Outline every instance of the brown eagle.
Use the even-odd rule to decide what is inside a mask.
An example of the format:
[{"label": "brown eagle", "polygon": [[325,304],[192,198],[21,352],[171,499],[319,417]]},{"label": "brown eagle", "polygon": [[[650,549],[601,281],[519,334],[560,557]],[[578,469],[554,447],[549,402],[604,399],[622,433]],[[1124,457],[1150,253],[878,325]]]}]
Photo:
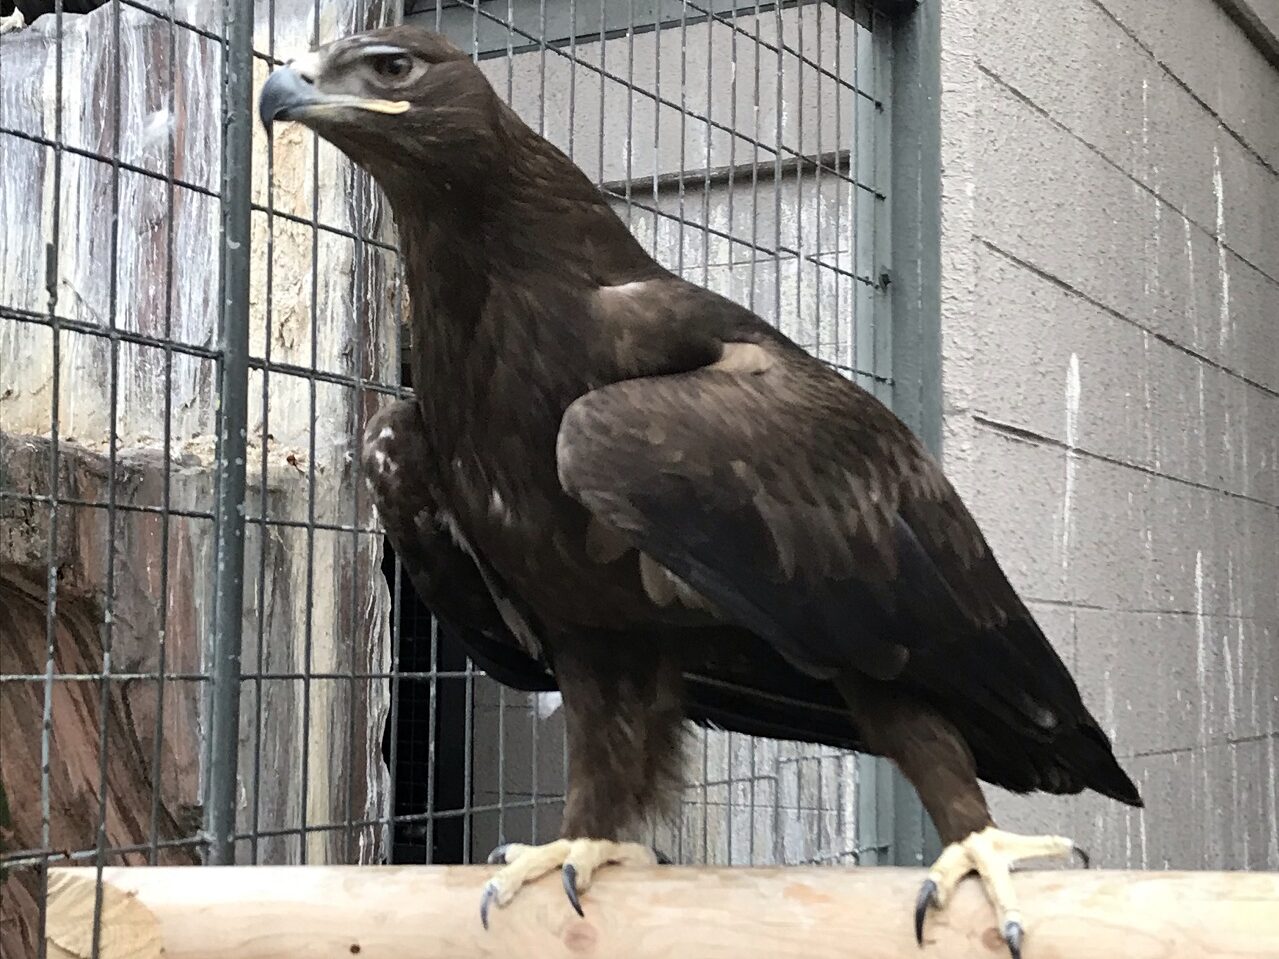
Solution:
[{"label": "brown eagle", "polygon": [[570,763],[561,839],[544,846],[500,846],[492,861],[505,863],[482,891],[482,918],[533,879],[559,866],[572,906],[604,863],[653,863],[653,851],[621,837],[677,788],[685,719],[747,733],[831,744],[888,756],[913,783],[947,847],[930,872],[916,905],[916,930],[970,870],[981,874],[1015,957],[1023,934],[1008,867],[1021,858],[1076,852],[1068,838],[1018,836],[995,829],[978,779],[1019,792],[1077,793],[1087,787],[1134,806],[1142,802],[1062,662],[1006,578],[968,510],[920,441],[883,405],[741,306],[671,274],[648,255],[584,174],[504,104],[472,61],[439,35],[397,26],[341,39],[275,70],[261,92],[260,118],[303,122],[371,173],[391,201],[403,246],[414,323],[413,403],[394,403],[369,423],[363,457],[388,534],[428,605],[463,630],[476,660],[505,683],[562,692]]}]

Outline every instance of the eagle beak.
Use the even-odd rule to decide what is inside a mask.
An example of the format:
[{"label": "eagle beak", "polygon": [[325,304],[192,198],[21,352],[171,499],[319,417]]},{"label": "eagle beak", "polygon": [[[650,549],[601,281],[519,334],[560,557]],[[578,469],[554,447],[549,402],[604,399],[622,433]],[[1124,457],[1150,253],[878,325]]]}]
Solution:
[{"label": "eagle beak", "polygon": [[318,114],[344,109],[356,109],[385,114],[399,114],[409,110],[410,104],[406,101],[363,97],[346,94],[329,94],[319,89],[317,82],[321,61],[317,53],[310,53],[290,61],[272,73],[263,86],[259,99],[259,118],[269,133],[274,120],[294,120],[303,121]]},{"label": "eagle beak", "polygon": [[259,99],[259,116],[263,125],[269,132],[274,121],[278,119],[287,120],[294,119],[299,112],[322,101],[312,81],[304,76],[289,63],[271,73],[263,87]]}]

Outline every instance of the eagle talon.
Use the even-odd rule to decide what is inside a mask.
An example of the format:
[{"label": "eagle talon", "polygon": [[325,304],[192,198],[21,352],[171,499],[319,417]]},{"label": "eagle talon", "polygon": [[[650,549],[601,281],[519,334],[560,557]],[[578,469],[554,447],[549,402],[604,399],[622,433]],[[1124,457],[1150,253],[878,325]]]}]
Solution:
[{"label": "eagle talon", "polygon": [[498,890],[496,885],[490,881],[485,885],[481,901],[480,910],[481,921],[483,928],[487,931],[489,927],[488,913],[491,904],[498,897]]},{"label": "eagle talon", "polygon": [[925,880],[921,886],[917,897],[915,915],[915,934],[917,943],[922,949],[923,943],[923,931],[925,920],[929,907],[935,904],[938,886],[934,880],[930,878]]},{"label": "eagle talon", "polygon": [[651,848],[635,843],[582,838],[578,839],[562,839],[540,846],[509,843],[498,846],[488,857],[489,864],[502,866],[484,887],[481,903],[481,920],[487,930],[489,910],[495,902],[498,907],[507,906],[523,887],[555,869],[560,869],[563,888],[570,903],[579,916],[584,916],[579,894],[589,888],[598,868],[611,864],[650,866],[656,862],[656,854]]},{"label": "eagle talon", "polygon": [[563,887],[570,903],[578,915],[584,918],[584,912],[581,906],[576,885],[577,875],[576,867],[571,863],[566,863],[562,866],[561,873]]},{"label": "eagle talon", "polygon": [[1020,860],[1052,856],[1066,858],[1076,855],[1087,865],[1087,853],[1066,838],[1054,836],[1022,836],[1001,831],[992,825],[973,832],[962,840],[948,845],[934,864],[917,897],[915,919],[917,940],[922,946],[922,927],[929,907],[944,908],[960,881],[971,872],[977,873],[996,912],[997,924],[1013,959],[1020,959],[1025,931],[1010,873]]},{"label": "eagle talon", "polygon": [[1071,851],[1074,856],[1079,859],[1081,866],[1085,869],[1091,869],[1091,858],[1086,850],[1076,845],[1072,845]]},{"label": "eagle talon", "polygon": [[489,854],[486,861],[490,865],[506,864],[507,860],[506,855],[513,843],[502,843],[495,847]]},{"label": "eagle talon", "polygon": [[1019,922],[1010,920],[1004,924],[1002,934],[1011,954],[1011,959],[1021,959],[1021,947],[1024,933],[1023,928]]}]

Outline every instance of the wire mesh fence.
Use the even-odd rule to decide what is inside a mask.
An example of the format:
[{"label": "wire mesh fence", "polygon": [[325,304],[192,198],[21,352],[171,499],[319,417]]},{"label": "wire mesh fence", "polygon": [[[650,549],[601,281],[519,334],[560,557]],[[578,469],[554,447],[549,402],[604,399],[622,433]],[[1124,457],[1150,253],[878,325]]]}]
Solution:
[{"label": "wire mesh fence", "polygon": [[[375,186],[330,147],[296,126],[269,139],[252,125],[251,91],[283,57],[317,43],[401,18],[443,32],[478,59],[499,93],[589,174],[664,266],[750,306],[819,356],[888,400],[892,387],[887,307],[889,26],[870,4],[725,0],[443,0],[227,1],[111,0],[88,15],[54,14],[0,40],[0,469],[0,855],[4,870],[0,924],[6,956],[43,952],[43,891],[49,867],[67,863],[465,862],[480,859],[501,839],[546,840],[558,829],[565,768],[557,695],[506,691],[471,666],[457,641],[435,624],[384,547],[355,456],[365,422],[388,396],[400,394],[411,342],[394,230]],[[689,741],[688,785],[675,822],[653,824],[652,842],[677,861],[731,863],[873,861],[885,850],[875,831],[875,765],[839,751],[700,730]]]}]

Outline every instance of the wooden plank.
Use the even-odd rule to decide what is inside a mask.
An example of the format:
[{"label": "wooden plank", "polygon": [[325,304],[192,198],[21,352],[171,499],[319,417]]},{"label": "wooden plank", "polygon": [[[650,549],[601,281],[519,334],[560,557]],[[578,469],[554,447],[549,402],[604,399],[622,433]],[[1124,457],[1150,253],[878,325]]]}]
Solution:
[{"label": "wooden plank", "polygon": [[[512,904],[494,912],[488,932],[479,925],[480,890],[492,867],[333,867],[106,868],[100,959],[140,959],[162,954],[168,959],[286,959],[293,956],[359,956],[363,959],[466,959],[472,957],[703,959],[895,959],[920,956],[911,928],[912,904],[924,871],[892,868],[695,868],[611,869],[584,896],[585,919],[574,915],[555,875],[524,889]],[[1062,959],[1081,956],[1159,957],[1163,959],[1272,959],[1279,954],[1279,874],[1076,871],[1048,870],[1015,876],[1028,925],[1023,959]],[[944,911],[930,915],[922,955],[948,959],[1004,956],[991,911],[977,881],[967,881]],[[63,869],[51,873],[48,930],[51,954],[87,958],[94,910],[94,869]]]}]

